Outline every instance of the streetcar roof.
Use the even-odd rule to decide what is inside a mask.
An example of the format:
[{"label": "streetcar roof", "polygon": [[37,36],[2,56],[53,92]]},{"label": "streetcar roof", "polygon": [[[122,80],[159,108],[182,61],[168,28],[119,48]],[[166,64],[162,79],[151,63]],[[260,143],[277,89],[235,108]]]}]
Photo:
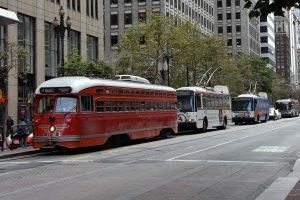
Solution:
[{"label": "streetcar roof", "polygon": [[102,79],[98,78],[93,78],[76,76],[73,76],[69,77],[64,77],[54,78],[44,82],[38,86],[35,92],[35,94],[40,94],[40,88],[45,88],[66,87],[71,87],[72,89],[72,93],[77,93],[85,89],[93,87],[102,86],[121,87],[132,88],[141,89],[158,90],[169,91],[173,91],[175,92],[176,90],[170,87],[166,86],[155,85],[130,82],[119,81],[115,80]]},{"label": "streetcar roof", "polygon": [[262,98],[257,96],[258,95],[250,94],[240,94],[242,95],[238,95],[238,97],[244,97],[257,98]]}]

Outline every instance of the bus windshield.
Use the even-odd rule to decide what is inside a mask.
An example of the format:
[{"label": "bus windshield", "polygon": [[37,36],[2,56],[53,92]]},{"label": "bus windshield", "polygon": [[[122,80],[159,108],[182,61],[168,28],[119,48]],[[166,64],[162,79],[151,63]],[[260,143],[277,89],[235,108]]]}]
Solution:
[{"label": "bus windshield", "polygon": [[76,97],[66,96],[60,96],[56,98],[56,101],[55,112],[76,112],[77,110],[77,99]]},{"label": "bus windshield", "polygon": [[253,111],[253,107],[252,100],[248,99],[249,100],[245,99],[233,99],[232,102],[232,111]]},{"label": "bus windshield", "polygon": [[193,112],[194,102],[194,96],[177,96],[177,98],[178,108],[180,112]]},{"label": "bus windshield", "polygon": [[278,109],[282,111],[286,111],[290,109],[289,107],[290,107],[288,103],[276,103],[275,105],[276,109]]}]

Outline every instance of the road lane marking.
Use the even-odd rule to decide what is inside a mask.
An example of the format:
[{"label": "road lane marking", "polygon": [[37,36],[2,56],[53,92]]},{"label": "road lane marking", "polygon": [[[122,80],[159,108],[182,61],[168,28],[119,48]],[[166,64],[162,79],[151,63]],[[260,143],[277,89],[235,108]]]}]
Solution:
[{"label": "road lane marking", "polygon": [[253,150],[253,152],[260,152],[275,153],[281,153],[286,151],[289,147],[287,146],[261,146]]},{"label": "road lane marking", "polygon": [[246,136],[236,139],[225,142],[209,147],[195,151],[184,154],[170,158],[171,159],[167,159],[167,161],[171,161],[182,157],[190,155],[201,152],[216,148],[224,145],[232,143],[238,141],[243,140],[247,138],[253,137],[254,136],[259,135],[276,130],[277,129],[284,128],[282,127],[290,126],[290,124],[286,124],[286,125],[279,127],[268,130],[258,133]]},{"label": "road lane marking", "polygon": [[199,162],[216,163],[234,163],[251,164],[277,164],[280,162],[268,162],[252,161],[239,161],[223,160],[185,160],[175,159],[177,160],[172,160],[168,162]]}]

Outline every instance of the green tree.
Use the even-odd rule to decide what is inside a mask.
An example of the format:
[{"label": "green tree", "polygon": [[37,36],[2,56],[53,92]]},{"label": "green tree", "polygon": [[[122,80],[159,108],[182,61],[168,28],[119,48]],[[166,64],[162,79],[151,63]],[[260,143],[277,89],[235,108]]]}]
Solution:
[{"label": "green tree", "polygon": [[[89,76],[102,77],[106,78],[107,77],[111,77],[115,74],[115,70],[113,65],[108,64],[102,60],[97,60],[93,62],[83,61],[82,57],[79,55],[77,49],[73,48],[69,56],[68,60],[64,63],[65,76]],[[58,68],[58,72],[60,75],[62,68],[60,65]]]},{"label": "green tree", "polygon": [[253,3],[253,0],[244,0],[245,2],[245,8],[251,9],[250,10],[250,14],[249,12],[250,17],[266,16],[271,13],[274,13],[274,15],[279,16],[283,16],[285,11],[286,10],[290,10],[292,7],[299,8],[300,2],[300,0],[259,0],[255,3]]},{"label": "green tree", "polygon": [[125,73],[134,74],[140,76],[145,76],[151,79],[151,82],[156,82],[161,83],[162,81],[160,70],[163,60],[168,53],[169,44],[171,43],[169,35],[172,30],[173,25],[171,20],[167,17],[156,14],[152,14],[147,22],[141,22],[129,29],[122,37],[119,44],[118,49],[119,49],[118,58],[119,62],[118,67],[118,73]]}]

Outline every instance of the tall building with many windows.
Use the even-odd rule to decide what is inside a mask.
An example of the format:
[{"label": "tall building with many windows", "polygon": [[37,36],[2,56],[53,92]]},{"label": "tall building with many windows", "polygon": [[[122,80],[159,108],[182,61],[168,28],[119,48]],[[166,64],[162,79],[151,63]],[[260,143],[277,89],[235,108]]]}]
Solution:
[{"label": "tall building with many windows", "polygon": [[147,20],[151,13],[159,13],[175,20],[189,20],[200,25],[199,26],[201,31],[204,35],[211,35],[214,31],[214,7],[213,0],[108,0],[104,2],[104,9],[105,45],[105,59],[113,63],[116,63],[117,51],[117,45],[121,36],[125,33],[127,29],[133,26],[139,22]]},{"label": "tall building with many windows", "polygon": [[260,33],[261,53],[261,57],[262,57],[266,60],[267,64],[267,66],[276,69],[275,49],[275,34],[274,15],[272,14],[267,15],[269,16],[264,17],[260,17]]},{"label": "tall building with many windows", "polygon": [[[10,71],[8,79],[8,92],[7,113],[13,116],[16,122],[21,116],[31,120],[32,114],[33,96],[36,86],[46,80],[57,76],[57,66],[60,65],[62,52],[57,46],[59,44],[54,31],[52,23],[55,17],[59,18],[59,10],[61,6],[65,9],[65,21],[68,15],[72,22],[70,34],[65,33],[64,42],[64,53],[66,61],[71,48],[76,48],[83,59],[92,60],[104,58],[103,29],[103,4],[96,0],[88,0],[84,1],[80,0],[30,0],[0,0],[0,7],[6,9],[13,11],[17,14],[20,22],[16,24],[0,27],[0,48],[5,50],[7,42],[13,44],[17,44],[27,49],[30,54],[26,62],[28,66],[19,61],[17,68]],[[15,76],[26,70],[28,72],[26,77]],[[1,122],[3,125],[3,118]]]},{"label": "tall building with many windows", "polygon": [[215,20],[215,31],[217,36],[224,37],[227,39],[228,52],[234,54],[242,52],[251,54],[260,55],[260,36],[259,32],[260,26],[259,20],[256,18],[249,19],[248,12],[244,7],[245,1],[243,0],[214,0],[214,6],[216,11],[214,12]]}]

